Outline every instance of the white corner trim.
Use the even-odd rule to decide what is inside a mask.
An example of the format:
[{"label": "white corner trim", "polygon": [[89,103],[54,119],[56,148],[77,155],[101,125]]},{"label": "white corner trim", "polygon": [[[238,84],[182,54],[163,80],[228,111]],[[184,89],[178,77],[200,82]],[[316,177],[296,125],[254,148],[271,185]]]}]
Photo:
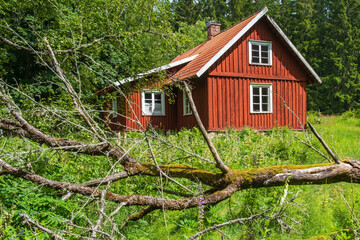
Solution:
[{"label": "white corner trim", "polygon": [[263,17],[268,10],[268,8],[266,7],[253,19],[239,32],[217,53],[214,57],[210,60],[196,73],[197,77],[199,77],[213,65],[230,47],[234,44],[258,21]]},{"label": "white corner trim", "polygon": [[322,81],[315,71],[313,69],[305,59],[296,48],[281,29],[271,17],[267,16],[267,18],[274,27],[283,38],[286,42],[291,48],[299,58],[304,64],[311,73],[319,83],[322,83]]},{"label": "white corner trim", "polygon": [[119,85],[139,79],[148,75],[152,73],[154,73],[158,72],[178,66],[191,61],[196,58],[199,54],[197,54],[180,60],[175,62],[164,65],[163,66],[152,69],[144,73],[141,73],[137,75],[134,77],[130,77],[117,81],[113,83],[115,86],[119,86]]}]

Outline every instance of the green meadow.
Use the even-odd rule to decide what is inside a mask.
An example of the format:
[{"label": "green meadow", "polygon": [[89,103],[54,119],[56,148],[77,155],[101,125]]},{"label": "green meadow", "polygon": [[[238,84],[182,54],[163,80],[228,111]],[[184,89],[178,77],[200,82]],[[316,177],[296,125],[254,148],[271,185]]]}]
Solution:
[{"label": "green meadow", "polygon": [[[179,211],[156,211],[135,222],[131,222],[120,232],[129,239],[186,239],[202,229],[234,219],[247,217],[268,210],[268,216],[280,211],[281,198],[286,195],[286,201],[298,194],[294,204],[290,204],[286,207],[283,227],[277,222],[265,219],[227,226],[219,229],[234,239],[354,239],[359,226],[356,218],[360,216],[360,189],[356,184],[339,183],[326,185],[317,185],[289,186],[242,190],[230,198],[216,205],[206,207],[200,218],[198,208]],[[75,230],[63,223],[64,219],[73,218],[78,225],[86,225],[87,218],[93,220],[99,215],[92,210],[97,208],[96,201],[88,201],[88,198],[76,195],[66,201],[60,200],[64,193],[46,188],[20,179],[3,175],[0,179],[0,236],[4,239],[48,239],[49,235],[41,231],[35,230],[23,223],[18,215],[25,212],[41,223],[56,229]],[[230,128],[223,132],[213,134],[212,139],[220,155],[228,166],[234,169],[248,169],[279,165],[324,163],[328,161],[300,142],[296,137],[301,139],[320,151],[325,152],[315,137],[308,131],[295,132],[285,128],[276,128],[266,132],[257,132],[248,128],[239,131]],[[1,145],[9,163],[15,166],[24,166],[25,159],[31,162],[33,172],[53,180],[80,183],[106,175],[110,170],[111,166],[105,157],[92,157],[53,151],[47,151],[39,147],[39,151],[27,152],[35,144],[13,137],[2,137]],[[149,133],[153,137],[152,146],[159,164],[174,163],[188,164],[201,168],[216,170],[212,165],[193,157],[188,157],[184,150],[211,160],[211,155],[207,148],[200,132],[196,128],[172,133],[168,136],[161,132],[153,131]],[[340,158],[351,157],[360,160],[360,119],[350,114],[339,116],[323,116],[311,114],[309,119],[327,143]],[[171,196],[161,192],[161,188],[180,191],[174,183],[147,177],[133,177],[113,184],[109,190],[123,194],[143,194],[161,197]],[[132,131],[121,144],[132,155],[144,162],[152,161],[142,134]],[[116,218],[116,225],[121,226],[129,215],[140,209],[136,207],[122,209]],[[197,194],[209,188],[184,180],[178,180]],[[200,239],[221,239],[221,234],[215,230],[204,235]],[[107,212],[113,210],[118,206],[109,202]],[[64,236],[68,239],[78,239],[76,236]],[[171,144],[179,146],[174,148]]]}]

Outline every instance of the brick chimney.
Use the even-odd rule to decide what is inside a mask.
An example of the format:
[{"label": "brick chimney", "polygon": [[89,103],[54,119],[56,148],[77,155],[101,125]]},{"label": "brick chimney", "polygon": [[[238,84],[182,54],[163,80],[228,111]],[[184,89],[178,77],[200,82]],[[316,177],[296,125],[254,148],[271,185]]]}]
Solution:
[{"label": "brick chimney", "polygon": [[213,21],[213,19],[212,17],[210,21],[206,23],[208,38],[208,40],[212,39],[215,35],[219,34],[221,30],[220,28],[221,24],[222,23]]}]

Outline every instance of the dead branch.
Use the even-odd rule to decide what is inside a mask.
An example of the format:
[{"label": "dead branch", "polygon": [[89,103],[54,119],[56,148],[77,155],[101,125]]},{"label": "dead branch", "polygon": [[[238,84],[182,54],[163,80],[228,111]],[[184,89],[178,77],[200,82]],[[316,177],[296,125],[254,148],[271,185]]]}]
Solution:
[{"label": "dead branch", "polygon": [[269,209],[259,214],[253,215],[249,217],[245,218],[240,218],[236,219],[220,224],[215,225],[206,229],[202,231],[197,233],[189,238],[189,240],[194,240],[208,232],[215,230],[216,230],[221,227],[234,224],[237,223],[242,223],[255,220],[259,218],[268,218],[266,217],[268,216],[264,215],[272,209]]},{"label": "dead branch", "polygon": [[335,163],[340,164],[341,162],[335,155],[331,150],[326,143],[317,132],[316,130],[310,122],[308,122],[308,124],[311,130],[322,145],[325,149],[327,152],[335,162]]},{"label": "dead branch", "polygon": [[220,169],[222,173],[226,174],[230,172],[230,168],[225,165],[218,154],[216,150],[216,149],[207,133],[207,132],[201,120],[196,107],[193,99],[192,94],[187,83],[183,81],[184,87],[184,89],[188,98],[194,117],[207,144],[216,162],[216,167]]},{"label": "dead branch", "polygon": [[[45,44],[49,51],[52,58],[55,69],[55,71],[64,84],[67,90],[70,97],[71,97],[76,109],[82,117],[91,130],[97,137],[100,141],[105,141],[105,136],[104,132],[100,129],[96,123],[89,115],[85,110],[80,100],[70,83],[64,75],[62,70],[50,45],[46,39],[45,40]],[[100,132],[102,136],[100,136],[99,132]]]},{"label": "dead branch", "polygon": [[[287,191],[285,191],[281,202],[280,203],[280,209],[275,213],[271,215],[265,215],[273,209],[273,208],[268,209],[259,214],[251,215],[250,217],[244,218],[240,218],[236,219],[223,223],[214,225],[197,233],[189,238],[189,240],[194,240],[208,232],[215,230],[218,231],[224,236],[225,234],[217,229],[221,227],[238,223],[244,224],[245,222],[249,222],[254,221],[260,218],[262,218],[275,221],[280,225],[282,229],[286,229],[288,231],[292,229],[291,226],[287,225],[282,219],[283,218],[288,218],[288,217],[284,212],[288,205],[294,202],[298,195],[301,191],[298,191],[291,199],[287,201],[283,201],[283,199],[285,199],[287,195]],[[291,219],[292,222],[298,223],[295,219]]]},{"label": "dead branch", "polygon": [[64,240],[66,239],[62,237],[54,232],[43,226],[39,223],[36,221],[32,219],[25,213],[19,215],[24,219],[25,223],[26,222],[47,233],[54,237],[54,239]]},{"label": "dead branch", "polygon": [[[360,170],[358,161],[352,159],[348,159],[340,164],[321,164],[305,166],[278,166],[259,169],[241,170],[233,170],[233,174],[232,178],[222,179],[226,187],[211,194],[204,196],[204,203],[205,205],[218,203],[228,198],[240,189],[268,187],[275,186],[282,186],[288,181],[288,185],[317,184],[326,184],[338,182],[343,182],[360,183]],[[127,206],[135,205],[142,206],[147,206],[172,210],[178,210],[196,207],[201,199],[196,197],[175,200],[142,195],[134,195],[124,196],[108,191],[105,197],[106,200],[118,203],[125,202]],[[101,190],[65,182],[54,181],[40,176],[14,167],[1,160],[0,161],[1,170],[0,175],[8,174],[17,177],[55,189],[65,191],[69,191],[87,196],[91,196],[95,198],[99,198],[104,190]]]},{"label": "dead branch", "polygon": [[331,160],[326,156],[315,148],[309,144],[305,142],[299,138],[295,136],[295,138],[301,142],[301,143],[305,145],[309,148],[313,150],[321,156],[327,160],[329,161],[327,162],[331,162]]}]

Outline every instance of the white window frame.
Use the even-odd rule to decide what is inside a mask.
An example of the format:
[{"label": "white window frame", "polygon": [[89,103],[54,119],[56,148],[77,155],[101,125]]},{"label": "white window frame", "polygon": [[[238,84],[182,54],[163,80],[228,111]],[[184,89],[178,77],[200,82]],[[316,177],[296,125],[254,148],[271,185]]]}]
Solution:
[{"label": "white window frame", "polygon": [[188,99],[188,97],[186,93],[184,91],[183,94],[183,114],[184,116],[191,115],[192,115],[192,111],[190,103]]},{"label": "white window frame", "polygon": [[115,118],[117,117],[117,109],[118,111],[117,106],[117,100],[116,95],[112,100],[112,117]]},{"label": "white window frame", "polygon": [[[250,86],[250,113],[256,114],[259,113],[259,114],[264,113],[273,113],[273,103],[272,84],[267,84],[251,83]],[[259,111],[254,111],[253,95],[253,90],[255,87],[261,89],[261,91],[259,91]],[[268,88],[268,109],[267,111],[263,111],[262,100],[263,94],[262,96],[262,88]]]},{"label": "white window frame", "polygon": [[[163,91],[157,90],[152,90],[144,89],[142,92],[142,110],[143,116],[165,116],[165,95]],[[152,110],[151,111],[147,111],[145,108],[145,93],[151,93],[152,106]],[[155,111],[154,113],[155,105],[155,94],[159,94],[157,93],[161,93],[161,111],[157,113]]]},{"label": "white window frame", "polygon": [[[252,65],[259,65],[268,66],[272,66],[272,43],[273,42],[267,41],[249,40],[249,63]],[[252,59],[252,49],[254,45],[260,46],[259,47],[259,62],[257,63],[253,62]],[[261,47],[263,46],[268,46],[268,63],[262,63],[261,52]]]}]

